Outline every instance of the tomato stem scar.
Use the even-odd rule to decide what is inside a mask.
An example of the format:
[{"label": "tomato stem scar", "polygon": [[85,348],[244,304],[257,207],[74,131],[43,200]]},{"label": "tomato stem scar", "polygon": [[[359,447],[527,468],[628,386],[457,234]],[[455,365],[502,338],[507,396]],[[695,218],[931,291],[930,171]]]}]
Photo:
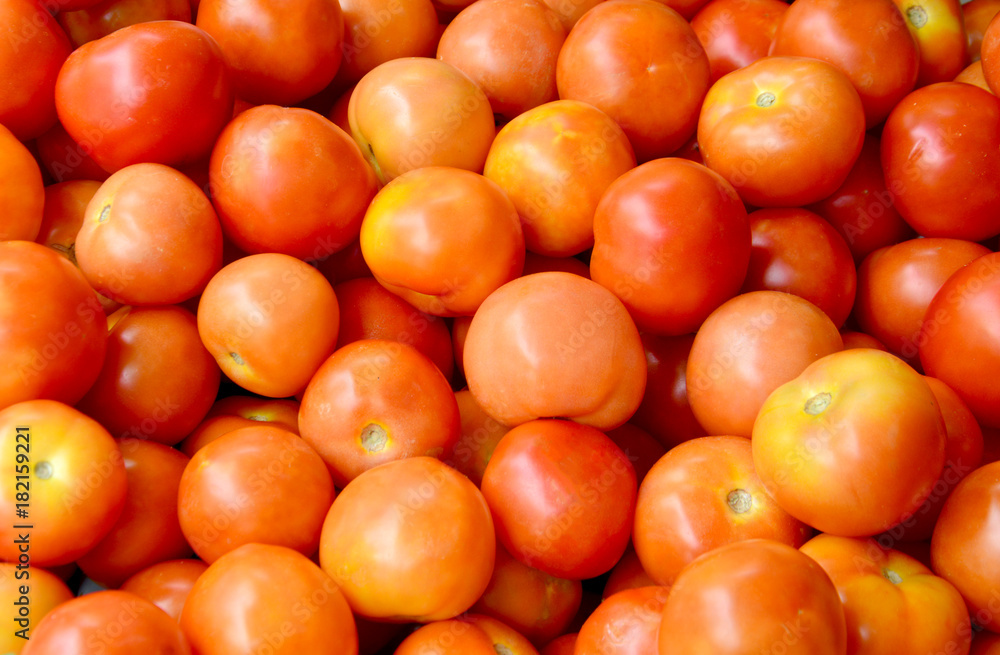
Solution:
[{"label": "tomato stem scar", "polygon": [[808,399],[805,404],[804,409],[806,414],[813,416],[820,414],[828,407],[832,399],[832,395],[827,392],[821,392]]}]

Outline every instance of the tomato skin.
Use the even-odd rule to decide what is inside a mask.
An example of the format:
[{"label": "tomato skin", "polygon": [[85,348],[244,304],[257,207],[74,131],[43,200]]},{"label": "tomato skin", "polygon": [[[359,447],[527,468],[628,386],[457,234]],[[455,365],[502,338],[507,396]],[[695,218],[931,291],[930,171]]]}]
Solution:
[{"label": "tomato skin", "polygon": [[45,192],[40,168],[30,151],[21,143],[11,131],[0,124],[0,175],[6,182],[0,189],[0,210],[6,218],[0,226],[0,241],[16,240],[33,241],[37,238],[43,220]]},{"label": "tomato skin", "polygon": [[280,545],[246,544],[228,553],[215,562],[197,579],[184,605],[180,618],[180,626],[191,645],[193,652],[199,655],[226,655],[232,653],[272,652],[276,655],[292,655],[296,653],[315,653],[332,648],[345,655],[358,655],[357,632],[352,614],[343,594],[334,581],[304,555]]},{"label": "tomato skin", "polygon": [[970,60],[974,62],[980,60],[982,43],[985,32],[991,20],[1000,10],[1000,0],[972,0],[962,5],[962,16],[967,42],[967,49]]},{"label": "tomato skin", "polygon": [[67,257],[71,262],[75,262],[75,243],[77,235],[84,219],[87,206],[100,187],[100,182],[91,180],[76,180],[64,182],[58,182],[45,187],[43,219],[35,242],[51,247]]},{"label": "tomato skin", "polygon": [[927,375],[938,378],[955,391],[968,406],[984,428],[1000,428],[1000,385],[996,384],[996,371],[1000,369],[1000,346],[996,338],[996,327],[1000,318],[1000,253],[988,253],[960,269],[947,279],[928,306],[918,341],[920,360]]},{"label": "tomato skin", "polygon": [[25,645],[21,655],[54,655],[66,653],[85,653],[98,651],[107,655],[125,655],[140,652],[174,653],[178,655],[190,655],[192,651],[180,628],[172,618],[150,602],[131,593],[118,590],[103,590],[73,599],[52,610],[33,630],[31,638]]},{"label": "tomato skin", "polygon": [[[429,0],[340,0],[344,23],[343,57],[335,79],[354,84],[368,72],[380,64],[402,57],[433,57],[440,32],[438,20],[433,3]],[[377,27],[379,38],[373,38],[370,32]],[[346,105],[344,109],[346,122]]]},{"label": "tomato skin", "polygon": [[595,428],[564,420],[541,419],[524,423],[510,430],[498,444],[483,476],[482,491],[493,513],[498,538],[510,554],[525,564],[560,578],[587,579],[609,571],[620,558],[628,543],[636,501],[636,474],[627,457],[610,438]]},{"label": "tomato skin", "polygon": [[[659,655],[702,652],[725,655],[766,652],[780,643],[788,655],[843,655],[846,651],[846,625],[843,608],[835,587],[821,567],[813,560],[790,546],[763,539],[752,539],[723,546],[697,559],[680,574],[667,599],[659,632]],[[739,601],[754,598],[753,604]]]},{"label": "tomato skin", "polygon": [[[0,566],[0,600],[6,607],[14,607],[14,616],[4,619],[2,623],[4,630],[0,637],[0,648],[6,653],[20,654],[27,641],[16,634],[27,627],[26,633],[29,638],[34,635],[32,628],[52,610],[58,606],[72,599],[74,595],[63,580],[47,570],[31,566],[19,568],[14,562],[2,562]],[[25,619],[20,615],[20,607],[26,605],[31,618]],[[27,594],[22,592],[27,585]]]},{"label": "tomato skin", "polygon": [[953,81],[957,82],[961,82],[974,85],[988,92],[993,93],[985,79],[981,60],[972,63],[955,76]]},{"label": "tomato skin", "polygon": [[60,71],[56,84],[56,107],[61,123],[76,142],[90,145],[92,158],[109,173],[138,162],[153,162],[171,165],[195,162],[208,155],[217,136],[232,114],[233,94],[229,77],[218,44],[202,30],[182,21],[166,20],[128,26],[74,50]]},{"label": "tomato skin", "polygon": [[631,543],[609,574],[609,575],[601,596],[602,601],[615,593],[629,589],[651,586],[657,586],[656,582],[650,577],[643,567]]},{"label": "tomato skin", "polygon": [[123,582],[120,589],[140,596],[148,600],[178,621],[185,601],[195,582],[208,567],[203,561],[194,559],[182,559],[162,562],[153,565],[136,573]]},{"label": "tomato skin", "polygon": [[[946,448],[945,426],[936,399],[923,377],[895,356],[878,350],[854,349],[828,355],[814,362],[795,379],[777,388],[763,404],[753,428],[752,441],[754,466],[776,502],[790,514],[821,531],[841,536],[870,536],[886,530],[915,513],[930,493],[943,468]],[[887,486],[885,479],[899,481]]]},{"label": "tomato skin", "polygon": [[1000,188],[996,183],[1000,178],[1000,99],[978,88],[958,82],[943,82],[916,90],[901,101],[886,121],[882,134],[881,157],[887,185],[895,194],[895,207],[920,236],[951,238],[980,241],[1000,233]]},{"label": "tomato skin", "polygon": [[780,0],[712,0],[703,6],[691,19],[691,25],[706,51],[711,67],[711,79],[713,83],[724,75],[747,65],[767,55],[781,17],[788,8],[788,4]]},{"label": "tomato skin", "polygon": [[623,591],[604,598],[601,604],[584,622],[578,634],[574,650],[576,655],[641,655],[655,652],[658,644],[658,631],[662,618],[662,610],[669,592],[668,587],[643,587]]},{"label": "tomato skin", "polygon": [[875,540],[855,539],[822,534],[803,545],[800,550],[821,565],[836,586],[844,606],[847,625],[848,652],[878,655],[925,652],[931,653],[944,652],[967,653],[972,634],[968,612],[962,598],[955,587],[915,559],[899,551],[881,548]]},{"label": "tomato skin", "polygon": [[139,23],[157,20],[174,20],[192,23],[192,12],[190,0],[97,0],[88,7],[69,11],[62,10],[55,16],[75,48],[109,34],[120,28]]},{"label": "tomato skin", "polygon": [[906,25],[918,46],[920,61],[916,87],[920,87],[933,83],[952,80],[968,63],[967,44],[961,0],[893,0],[905,21]]},{"label": "tomato skin", "polygon": [[[606,113],[620,125],[631,143],[638,161],[643,162],[669,155],[683,145],[693,133],[698,119],[698,109],[709,87],[710,75],[708,58],[690,25],[676,12],[663,4],[649,0],[608,0],[597,4],[570,32],[559,54],[556,77],[559,97],[589,103]],[[649,112],[650,106],[669,105],[670,112]]]},{"label": "tomato skin", "polygon": [[[0,306],[0,353],[7,364],[0,373],[0,408],[25,400],[48,398],[71,404],[78,402],[92,385],[100,373],[106,350],[107,332],[105,316],[97,295],[77,267],[50,248],[26,241],[0,242],[0,284],[7,302]],[[23,317],[30,307],[36,316],[29,323]]]},{"label": "tomato skin", "polygon": [[771,56],[756,61],[720,79],[709,91],[702,105],[697,130],[698,144],[706,165],[731,183],[745,202],[758,207],[785,207],[805,205],[829,196],[843,183],[861,150],[865,132],[864,114],[860,98],[847,77],[831,64],[805,57]]},{"label": "tomato skin", "polygon": [[510,429],[488,415],[477,402],[469,389],[465,388],[456,392],[455,396],[459,411],[461,427],[461,435],[455,444],[453,456],[443,461],[468,477],[477,487],[481,487],[483,473],[499,441]]},{"label": "tomato skin", "polygon": [[104,181],[110,174],[98,165],[90,155],[90,145],[82,145],[73,140],[60,123],[56,123],[34,141],[38,151],[38,158],[46,172],[57,182],[76,180],[91,180]]},{"label": "tomato skin", "polygon": [[686,368],[695,335],[685,335],[673,337],[660,337],[643,332],[641,339],[646,354],[647,370],[647,383],[641,403],[630,421],[648,432],[667,449],[694,438],[707,436],[707,432],[698,422],[690,406],[688,395]]}]

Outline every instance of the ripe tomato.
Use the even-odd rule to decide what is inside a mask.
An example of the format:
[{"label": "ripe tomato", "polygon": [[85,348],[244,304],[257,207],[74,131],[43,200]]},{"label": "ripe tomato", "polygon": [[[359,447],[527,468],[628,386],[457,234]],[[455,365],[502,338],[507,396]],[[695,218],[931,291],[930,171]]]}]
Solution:
[{"label": "ripe tomato", "polygon": [[771,55],[813,57],[834,65],[848,77],[860,96],[864,109],[866,127],[872,127],[882,122],[896,104],[914,88],[919,72],[920,52],[903,16],[892,0],[872,0],[860,3],[849,0],[801,0],[789,7],[779,24],[771,49]]},{"label": "ripe tomato", "polygon": [[47,570],[31,566],[20,566],[12,562],[2,562],[0,566],[0,601],[11,613],[0,622],[4,629],[0,636],[0,648],[6,653],[19,654],[33,634],[33,629],[51,610],[75,597],[64,581]]},{"label": "ripe tomato", "polygon": [[277,253],[250,255],[227,265],[210,280],[199,302],[197,317],[198,329],[202,342],[227,376],[248,391],[272,397],[282,397],[300,393],[318,368],[335,348],[339,318],[339,304],[330,283],[311,266],[288,255]]},{"label": "ripe tomato", "polygon": [[108,35],[117,30],[130,25],[157,20],[174,20],[192,23],[192,8],[189,0],[97,0],[88,7],[70,11],[63,10],[56,14],[56,18],[75,47]]},{"label": "ripe tomato", "polygon": [[504,425],[514,426],[536,418],[562,417],[602,429],[611,429],[626,422],[641,402],[646,378],[645,359],[639,333],[621,302],[602,286],[578,275],[562,272],[544,272],[518,278],[490,295],[473,317],[465,342],[464,357],[465,373],[473,396],[485,412]]},{"label": "ripe tomato", "polygon": [[1000,428],[1000,389],[996,376],[1000,368],[1000,341],[995,336],[1000,317],[1000,253],[989,253],[960,269],[948,278],[929,304],[918,341],[920,360],[927,375],[938,378],[955,391],[969,407],[983,427]]},{"label": "ripe tomato", "polygon": [[1000,99],[978,88],[957,82],[945,82],[918,89],[900,102],[886,121],[882,134],[881,155],[887,185],[895,194],[895,205],[903,217],[922,237],[942,237],[980,241],[1000,233],[1000,161]]},{"label": "ripe tomato", "polygon": [[846,652],[846,626],[843,608],[836,589],[828,576],[816,562],[790,546],[764,539],[751,539],[722,546],[702,556],[684,569],[668,595],[659,632],[659,655],[702,652],[723,655],[779,651],[791,655],[841,655]]},{"label": "ripe tomato", "polygon": [[470,390],[466,388],[456,392],[455,396],[459,411],[461,427],[461,435],[455,444],[453,455],[444,461],[460,472],[466,475],[477,487],[481,486],[483,474],[496,446],[509,429],[488,415],[476,401]]},{"label": "ripe tomato", "polygon": [[747,203],[760,207],[805,205],[829,196],[844,182],[861,151],[865,132],[864,112],[860,98],[847,77],[834,66],[812,58],[778,56],[761,59],[720,79],[709,91],[702,106],[697,131],[698,144],[706,165],[728,180]]},{"label": "ripe tomato", "polygon": [[173,618],[178,621],[184,604],[195,582],[208,567],[203,561],[194,559],[183,559],[160,562],[134,574],[121,585],[120,589],[137,595],[150,601]]},{"label": "ripe tomato", "polygon": [[75,180],[47,185],[44,190],[44,207],[43,216],[36,242],[51,247],[68,258],[71,262],[76,263],[75,248],[76,237],[83,222],[88,204],[101,186],[100,182],[92,180]]},{"label": "ripe tomato", "polygon": [[575,100],[558,100],[526,111],[499,130],[485,162],[484,176],[498,184],[509,196],[520,216],[526,247],[531,252],[557,257],[576,255],[593,245],[594,214],[601,196],[613,181],[635,166],[635,157],[627,137],[615,121],[595,107]]},{"label": "ripe tomato", "polygon": [[330,509],[323,526],[319,555],[321,566],[338,583],[356,615],[385,620],[427,622],[455,617],[469,609],[487,588],[494,566],[496,541],[490,510],[481,492],[464,476],[432,457],[415,457],[389,462],[362,473],[344,488]]},{"label": "ripe tomato", "polygon": [[454,394],[447,380],[430,359],[408,344],[380,339],[365,339],[342,346],[320,366],[305,389],[299,414],[301,437],[318,452],[329,469],[337,486],[342,487],[365,471],[383,463],[408,457],[425,456],[446,460],[450,457],[460,433],[460,418]]},{"label": "ripe tomato", "polygon": [[292,399],[280,399],[262,398],[246,395],[232,395],[218,400],[213,404],[206,417],[227,416],[241,417],[258,422],[272,422],[285,429],[298,434],[298,420],[299,402]]},{"label": "ripe tomato", "polygon": [[659,585],[672,585],[684,567],[701,555],[728,543],[755,538],[766,538],[798,548],[811,534],[810,528],[785,512],[769,495],[754,469],[750,440],[734,436],[714,436],[695,439],[678,445],[656,463],[639,490],[633,533],[633,542],[643,570]]},{"label": "ripe tomato", "polygon": [[0,241],[15,240],[34,241],[39,234],[43,218],[45,192],[40,168],[32,154],[9,129],[0,124],[0,176],[6,181],[0,189],[0,210],[5,218],[0,225]]},{"label": "ripe tomato", "polygon": [[847,652],[877,655],[895,655],[901,653],[935,653],[942,652],[967,653],[972,635],[968,612],[961,596],[952,584],[937,576],[928,568],[915,559],[899,551],[881,548],[875,540],[855,539],[822,534],[802,546],[800,550],[821,565],[836,586],[844,607],[847,626]]},{"label": "ripe tomato", "polygon": [[48,247],[24,241],[0,242],[0,283],[5,301],[0,307],[0,357],[6,364],[0,371],[0,409],[24,400],[49,398],[72,404],[80,400],[99,375],[105,355],[107,336],[105,315],[97,296],[77,267]]},{"label": "ripe tomato", "polygon": [[709,316],[695,336],[687,363],[687,389],[690,406],[699,423],[711,434],[750,437],[759,411],[770,393],[799,375],[808,366],[822,357],[842,350],[843,346],[837,327],[822,310],[800,297],[777,291],[756,291],[742,294],[724,303]]},{"label": "ripe tomato", "polygon": [[962,16],[967,42],[967,49],[970,60],[975,61],[980,60],[982,41],[986,30],[991,20],[1000,10],[1000,0],[971,0],[962,4]]},{"label": "ripe tomato", "polygon": [[46,171],[57,182],[76,180],[93,180],[102,181],[108,177],[109,173],[99,166],[90,155],[92,149],[90,145],[79,144],[70,137],[61,124],[57,123],[35,140],[39,160]]},{"label": "ripe tomato", "polygon": [[636,474],[627,457],[610,438],[595,428],[570,421],[541,419],[524,423],[511,429],[498,444],[483,476],[482,491],[493,513],[498,538],[510,554],[525,564],[561,578],[580,579],[592,578],[609,571],[623,554],[629,540],[636,498]]},{"label": "ripe tomato", "polygon": [[352,136],[375,171],[380,183],[384,184],[409,171],[427,166],[448,166],[481,173],[495,131],[493,111],[483,90],[463,72],[446,62],[426,57],[407,57],[385,62],[368,72],[359,82],[351,96],[348,112]]},{"label": "ripe tomato", "polygon": [[650,586],[657,586],[656,582],[650,577],[643,567],[631,543],[609,574],[602,592],[602,600],[620,591]]},{"label": "ripe tomato", "polygon": [[336,79],[354,84],[376,66],[391,60],[406,57],[433,57],[440,30],[434,6],[431,0],[340,0],[344,24],[343,55]]},{"label": "ripe tomato", "polygon": [[232,653],[270,653],[274,655],[293,655],[331,650],[346,655],[358,655],[357,633],[351,611],[338,585],[307,557],[291,549],[276,545],[246,544],[228,553],[212,564],[195,582],[181,612],[180,625],[194,652],[200,655],[226,655]]},{"label": "ripe tomato", "polygon": [[636,473],[637,481],[640,485],[652,467],[666,452],[666,448],[655,438],[645,430],[630,422],[605,432],[621,449],[632,464]]},{"label": "ripe tomato", "polygon": [[[608,0],[600,3],[575,25],[560,51],[557,66],[557,85],[560,98],[582,101],[593,105],[607,114],[619,124],[629,139],[640,162],[666,156],[681,147],[695,131],[699,108],[710,83],[709,60],[691,26],[675,11],[654,0]],[[650,111],[650,107],[664,107],[663,111]]]},{"label": "ripe tomato", "polygon": [[434,166],[410,171],[395,179],[380,190],[368,208],[361,227],[360,240],[362,253],[376,280],[421,311],[440,316],[472,315],[491,292],[521,274],[525,252],[523,235],[516,208],[498,185],[479,174],[457,168]]},{"label": "ripe tomato", "polygon": [[248,109],[227,125],[215,143],[209,164],[209,174],[213,200],[226,235],[239,248],[250,253],[277,252],[308,260],[322,260],[346,247],[357,237],[365,210],[376,191],[376,180],[356,144],[344,132],[322,116],[306,109],[265,105]]},{"label": "ripe tomato", "polygon": [[99,652],[108,655],[131,655],[141,652],[189,655],[192,651],[179,626],[171,617],[148,601],[131,593],[118,590],[103,590],[73,599],[55,608],[35,627],[29,640],[22,651],[22,655],[59,655],[67,653]]},{"label": "ripe tomato", "polygon": [[982,62],[977,60],[968,66],[954,78],[954,82],[962,82],[976,86],[988,92],[993,93],[985,79]]},{"label": "ripe tomato", "polygon": [[938,82],[951,81],[964,67],[968,60],[966,37],[960,0],[893,0],[905,20],[906,25],[917,44],[920,58],[919,69],[916,86],[919,87]]},{"label": "ripe tomato", "polygon": [[712,83],[726,74],[744,67],[767,55],[781,18],[789,5],[781,0],[712,0],[703,6],[689,21],[704,48],[710,63]]},{"label": "ripe tomato", "polygon": [[647,383],[641,403],[630,421],[648,432],[668,449],[691,439],[707,435],[706,430],[697,422],[688,400],[686,368],[694,336],[660,337],[645,333],[640,336],[646,354],[647,370]]},{"label": "ripe tomato", "polygon": [[574,655],[578,633],[571,633],[560,636],[540,650],[540,655]]},{"label": "ripe tomato", "polygon": [[138,162],[153,162],[171,165],[195,162],[208,155],[217,136],[232,114],[233,94],[229,77],[220,49],[213,39],[201,29],[183,21],[165,20],[130,25],[75,49],[60,70],[56,85],[56,108],[61,122],[73,140],[88,147],[94,160],[109,173]]},{"label": "ripe tomato", "polygon": [[752,433],[753,459],[758,474],[777,503],[790,514],[821,531],[842,536],[870,536],[888,529],[917,511],[940,476],[945,461],[946,431],[938,405],[924,378],[895,356],[878,350],[851,349],[823,357],[804,370],[800,376],[776,389],[761,408]]},{"label": "ripe tomato", "polygon": [[574,650],[575,655],[648,655],[657,651],[659,629],[663,611],[670,588],[658,586],[625,590],[606,597],[598,607],[584,622],[578,634]]},{"label": "ripe tomato", "polygon": [[461,619],[452,619],[431,622],[419,628],[405,638],[393,654],[395,655],[495,655],[493,640],[485,631],[468,621]]}]

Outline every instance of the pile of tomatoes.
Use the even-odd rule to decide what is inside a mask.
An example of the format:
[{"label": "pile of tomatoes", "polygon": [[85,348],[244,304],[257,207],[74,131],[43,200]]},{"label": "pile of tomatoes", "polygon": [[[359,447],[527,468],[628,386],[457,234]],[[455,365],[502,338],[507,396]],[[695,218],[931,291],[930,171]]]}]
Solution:
[{"label": "pile of tomatoes", "polygon": [[123,0],[0,0],[0,651],[28,655],[390,655],[1000,654],[1000,99],[1000,0]]}]

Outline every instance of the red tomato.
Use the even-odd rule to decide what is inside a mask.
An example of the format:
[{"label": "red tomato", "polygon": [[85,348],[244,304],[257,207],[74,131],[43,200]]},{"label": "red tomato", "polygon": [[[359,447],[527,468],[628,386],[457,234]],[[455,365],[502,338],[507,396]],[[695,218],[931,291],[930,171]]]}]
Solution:
[{"label": "red tomato", "polygon": [[21,655],[63,655],[69,653],[99,652],[108,655],[133,655],[141,652],[189,655],[192,651],[180,628],[172,618],[148,601],[131,593],[118,590],[103,590],[73,599],[55,608],[36,626]]},{"label": "red tomato", "polygon": [[777,503],[790,514],[821,531],[842,536],[870,536],[886,530],[912,515],[930,494],[942,472],[946,449],[945,427],[937,401],[923,377],[895,356],[877,350],[851,349],[823,357],[804,370],[800,376],[776,389],[763,404],[752,433],[753,458],[756,471]]},{"label": "red tomato", "polygon": [[847,652],[877,655],[896,655],[900,653],[967,653],[972,635],[968,612],[961,596],[952,584],[937,576],[928,568],[915,559],[901,552],[882,548],[873,540],[854,539],[823,534],[816,537],[801,547],[801,551],[821,565],[836,586],[843,604],[847,625]]},{"label": "red tomato", "polygon": [[265,105],[243,111],[222,131],[212,151],[209,170],[213,200],[226,235],[240,249],[249,253],[277,252],[308,260],[322,260],[348,246],[358,235],[364,213],[376,190],[376,180],[356,144],[344,132],[322,116],[309,110]]},{"label": "red tomato", "polygon": [[725,74],[744,67],[767,55],[781,18],[789,5],[781,0],[712,0],[702,7],[690,22],[709,59],[713,83]]},{"label": "red tomato", "polygon": [[609,571],[622,555],[629,541],[636,498],[636,475],[628,458],[612,440],[595,428],[570,421],[543,419],[524,423],[510,430],[497,446],[483,476],[482,491],[493,513],[498,537],[508,552],[523,563],[558,577],[573,579],[591,578]]},{"label": "red tomato", "polygon": [[463,619],[452,619],[431,622],[417,629],[406,638],[392,654],[396,655],[495,655],[493,640],[482,629]]},{"label": "red tomato", "polygon": [[892,0],[870,0],[860,3],[849,0],[800,0],[790,7],[781,20],[771,48],[771,54],[782,56],[814,57],[834,65],[848,77],[860,96],[864,109],[866,127],[872,127],[882,122],[896,104],[914,88],[919,72],[920,52],[903,16]]},{"label": "red tomato", "polygon": [[369,618],[424,622],[452,618],[468,610],[485,591],[494,568],[496,541],[490,510],[482,494],[466,477],[433,458],[415,457],[389,462],[364,472],[346,486],[333,504],[323,526],[319,555],[322,567],[339,584],[355,613]]},{"label": "red tomato", "polygon": [[122,28],[107,36],[83,45],[72,53],[60,71],[56,84],[56,107],[61,123],[76,142],[87,145],[94,160],[109,172],[140,162],[153,162],[171,165],[195,162],[208,155],[217,136],[232,114],[233,93],[221,51],[213,39],[199,28],[181,21],[165,20],[138,24]]},{"label": "red tomato", "polygon": [[1000,388],[995,377],[1000,368],[1000,342],[995,335],[1000,318],[1000,253],[990,253],[975,260],[949,277],[929,304],[918,341],[920,360],[927,375],[938,378],[956,392],[969,407],[983,427],[1000,428]]},{"label": "red tomato", "polygon": [[338,80],[355,83],[376,66],[391,60],[406,57],[433,57],[439,36],[438,18],[432,0],[340,0],[344,23],[343,56],[337,75]]},{"label": "red tomato", "polygon": [[176,170],[162,164],[144,163],[122,168],[106,180],[89,203],[76,242],[76,254],[81,270],[97,291],[111,299],[124,304],[172,304],[190,299],[202,291],[210,278],[218,271],[222,261],[222,232],[217,215],[204,192],[187,177]]},{"label": "red tomato", "polygon": [[805,299],[817,306],[839,327],[847,320],[855,301],[857,275],[852,254],[846,242],[829,223],[809,210],[798,208],[790,209],[763,209],[749,213],[752,238],[752,247],[749,268],[742,288],[743,292],[768,289],[790,293]]},{"label": "red tomato", "polygon": [[610,572],[602,592],[602,600],[606,599],[617,592],[641,587],[656,586],[655,582],[644,569],[631,543],[615,566]]},{"label": "red tomato", "polygon": [[893,0],[905,20],[906,25],[917,44],[920,57],[919,70],[916,86],[920,87],[928,84],[952,80],[964,67],[968,60],[967,45],[961,0]]},{"label": "red tomato", "polygon": [[633,533],[633,543],[643,569],[658,584],[672,586],[684,567],[701,555],[732,542],[763,537],[798,548],[811,534],[810,528],[788,514],[771,498],[754,469],[750,440],[734,436],[714,436],[695,439],[678,445],[656,463],[639,490]]},{"label": "red tomato", "polygon": [[658,632],[662,618],[662,610],[667,598],[670,588],[659,586],[625,590],[605,598],[595,611],[584,622],[578,634],[574,650],[574,655],[646,655],[657,652]]},{"label": "red tomato", "polygon": [[92,6],[71,11],[61,11],[55,16],[75,48],[91,41],[96,40],[124,27],[135,24],[157,20],[174,20],[192,23],[192,8],[189,0],[95,0],[88,0]]},{"label": "red tomato", "polygon": [[2,562],[0,566],[0,602],[10,613],[0,623],[3,627],[3,631],[0,635],[0,648],[6,653],[19,654],[32,636],[34,627],[51,611],[58,606],[72,599],[74,595],[63,580],[47,570],[31,566],[19,566],[12,562]]},{"label": "red tomato", "polygon": [[647,431],[668,449],[691,439],[708,435],[695,417],[688,400],[686,367],[694,336],[660,337],[644,333],[641,337],[645,352],[647,365],[647,383],[641,403],[630,421]]},{"label": "red tomato", "polygon": [[811,58],[782,56],[763,58],[719,80],[709,91],[702,106],[697,131],[698,144],[706,165],[731,182],[745,202],[760,207],[805,205],[829,196],[844,182],[861,151],[865,132],[863,109],[860,98],[847,77],[832,65]]},{"label": "red tomato", "polygon": [[637,481],[640,485],[653,465],[666,453],[666,447],[645,430],[630,422],[629,422],[605,432],[620,448],[632,464],[636,473]]},{"label": "red tomato", "polygon": [[641,401],[646,379],[645,359],[638,331],[621,302],[607,289],[585,278],[566,272],[545,272],[518,278],[490,295],[473,317],[465,343],[464,356],[465,371],[471,392],[485,412],[504,425],[514,426],[536,418],[560,417],[608,430],[627,422]]},{"label": "red tomato", "polygon": [[212,564],[195,582],[181,612],[180,625],[194,652],[200,655],[227,655],[233,653],[270,653],[274,655],[300,655],[333,650],[344,655],[358,655],[357,630],[349,607],[336,583],[304,555],[282,546],[258,544],[246,544],[228,553]]},{"label": "red tomato", "polygon": [[466,476],[477,486],[481,486],[483,474],[496,446],[509,429],[488,415],[476,401],[470,390],[464,389],[455,393],[460,416],[461,434],[455,445],[452,456],[444,461]]},{"label": "red tomato", "polygon": [[923,237],[943,237],[979,241],[1000,233],[1000,98],[970,85],[954,82],[945,82],[918,89],[899,103],[887,120],[882,134],[881,155],[887,185],[895,194],[895,205],[903,217]]},{"label": "red tomato", "polygon": [[1000,10],[1000,0],[971,0],[962,4],[962,17],[967,40],[967,49],[969,57],[972,61],[980,60],[982,41],[986,30],[991,20]]},{"label": "red tomato", "polygon": [[575,651],[575,644],[579,633],[570,633],[561,636],[552,641],[540,650],[540,655],[574,655]]},{"label": "red tomato", "polygon": [[[699,108],[710,83],[709,61],[691,26],[673,10],[654,0],[608,0],[598,4],[581,19],[568,35],[559,55],[557,67],[557,85],[560,98],[586,102],[605,112],[621,126],[631,143],[640,163],[666,156],[681,147],[695,131]],[[664,107],[670,110],[651,111],[651,107]]]},{"label": "red tomato", "polygon": [[659,655],[668,655],[675,652],[738,655],[779,650],[789,655],[841,655],[846,652],[846,625],[843,608],[836,589],[828,576],[816,562],[792,547],[764,539],[753,539],[723,546],[702,556],[684,569],[667,597],[659,633]]},{"label": "red tomato", "polygon": [[100,373],[106,350],[107,334],[105,315],[97,296],[80,271],[63,256],[44,246],[24,241],[0,242],[0,284],[5,302],[0,305],[0,357],[6,364],[0,371],[0,409],[24,400],[49,398],[72,404],[77,402],[92,385]]},{"label": "red tomato", "polygon": [[75,248],[76,238],[85,216],[87,206],[100,187],[100,182],[89,180],[75,180],[48,185],[44,190],[44,207],[43,216],[36,242],[51,247],[65,256],[72,262],[76,263]]},{"label": "red tomato", "polygon": [[93,180],[102,181],[108,177],[109,173],[99,166],[90,155],[93,147],[89,144],[80,144],[73,140],[58,121],[55,125],[37,138],[35,142],[38,152],[38,158],[48,174],[57,182],[76,180]]},{"label": "red tomato", "polygon": [[194,584],[209,566],[200,560],[189,559],[160,562],[134,574],[121,585],[120,590],[133,593],[150,601],[173,618],[179,620],[183,606]]},{"label": "red tomato", "polygon": [[879,340],[865,333],[851,330],[847,330],[841,329],[841,336],[843,340],[845,350],[857,348],[869,348],[888,352],[888,348]]},{"label": "red tomato", "polygon": [[432,361],[408,344],[380,339],[365,339],[342,346],[320,366],[305,389],[299,415],[301,437],[318,452],[329,469],[337,486],[342,487],[365,471],[383,463],[408,457],[425,456],[446,460],[450,457],[460,433],[460,418],[454,394],[448,382]]},{"label": "red tomato", "polygon": [[17,240],[34,241],[38,236],[42,224],[45,192],[41,172],[39,165],[31,153],[9,129],[0,124],[0,176],[5,181],[0,190],[0,210],[5,218],[0,225],[0,241]]}]

